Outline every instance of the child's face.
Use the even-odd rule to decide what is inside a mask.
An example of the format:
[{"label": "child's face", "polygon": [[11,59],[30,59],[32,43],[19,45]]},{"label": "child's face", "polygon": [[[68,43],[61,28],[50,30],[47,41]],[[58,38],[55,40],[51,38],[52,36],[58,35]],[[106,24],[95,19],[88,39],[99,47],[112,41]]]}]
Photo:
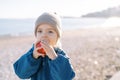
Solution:
[{"label": "child's face", "polygon": [[45,41],[50,45],[54,47],[56,45],[58,38],[57,33],[54,28],[55,27],[53,27],[48,24],[42,24],[38,26],[37,31],[37,35],[36,36],[37,40],[44,41]]}]

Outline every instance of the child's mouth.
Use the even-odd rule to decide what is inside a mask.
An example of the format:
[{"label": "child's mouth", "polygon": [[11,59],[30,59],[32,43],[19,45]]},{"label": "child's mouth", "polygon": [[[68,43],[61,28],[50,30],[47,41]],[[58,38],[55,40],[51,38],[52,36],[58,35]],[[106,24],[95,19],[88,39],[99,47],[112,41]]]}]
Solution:
[{"label": "child's mouth", "polygon": [[48,39],[44,39],[40,41],[43,43],[49,44],[49,40]]}]

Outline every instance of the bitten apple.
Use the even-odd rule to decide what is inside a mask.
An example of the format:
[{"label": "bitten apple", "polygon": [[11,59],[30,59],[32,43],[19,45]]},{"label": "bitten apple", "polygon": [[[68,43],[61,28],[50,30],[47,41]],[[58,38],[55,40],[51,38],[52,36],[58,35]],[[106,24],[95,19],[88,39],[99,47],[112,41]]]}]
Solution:
[{"label": "bitten apple", "polygon": [[40,48],[41,46],[41,42],[38,42],[36,45],[37,49],[39,46],[40,49],[37,50],[37,52],[42,54],[46,54],[43,48]]}]

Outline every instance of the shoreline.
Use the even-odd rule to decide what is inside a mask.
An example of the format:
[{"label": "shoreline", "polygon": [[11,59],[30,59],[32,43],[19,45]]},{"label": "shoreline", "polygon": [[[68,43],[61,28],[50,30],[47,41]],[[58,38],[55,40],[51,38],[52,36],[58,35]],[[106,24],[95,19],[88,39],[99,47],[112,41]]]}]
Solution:
[{"label": "shoreline", "polygon": [[[67,29],[62,30],[63,33],[69,31],[67,32],[73,31],[77,31],[75,30],[79,31],[83,31],[81,30],[88,31],[93,30],[91,31],[95,32],[95,30],[99,30],[97,31],[103,30],[107,30],[105,31],[110,30],[117,30],[118,29],[119,31],[120,27],[120,26],[112,27],[104,27],[100,26],[102,27],[90,26],[92,27],[83,27],[79,28]],[[0,38],[9,37],[13,37],[26,36],[34,35],[34,31],[27,33],[26,32],[13,34],[14,33],[10,34],[0,34]],[[101,32],[102,32],[103,31],[101,31]]]}]

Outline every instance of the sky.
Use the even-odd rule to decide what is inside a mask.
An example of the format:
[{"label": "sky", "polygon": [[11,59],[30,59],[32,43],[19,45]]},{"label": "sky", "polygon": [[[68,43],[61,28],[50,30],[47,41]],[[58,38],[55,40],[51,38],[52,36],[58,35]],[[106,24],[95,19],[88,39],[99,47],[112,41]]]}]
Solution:
[{"label": "sky", "polygon": [[55,12],[61,16],[65,16],[80,17],[80,16],[88,13],[93,12],[104,10],[108,8],[120,6],[120,0],[0,0],[0,18],[35,18],[37,17],[44,12]]}]

